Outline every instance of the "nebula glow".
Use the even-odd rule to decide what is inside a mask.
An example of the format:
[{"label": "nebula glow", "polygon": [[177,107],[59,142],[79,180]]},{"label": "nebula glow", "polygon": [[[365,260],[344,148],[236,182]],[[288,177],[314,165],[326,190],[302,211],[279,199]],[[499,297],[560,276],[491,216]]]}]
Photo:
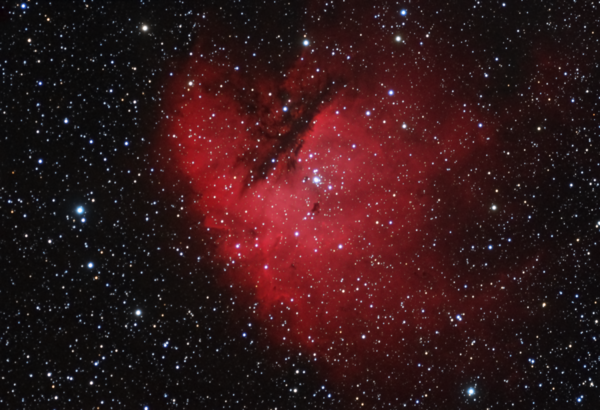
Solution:
[{"label": "nebula glow", "polygon": [[[306,39],[298,38],[295,54],[272,64],[259,58],[250,65],[248,50],[234,47],[226,56],[204,57],[210,47],[202,42],[169,86],[172,94],[165,143],[178,168],[189,179],[194,195],[193,215],[214,241],[215,253],[209,256],[219,268],[219,282],[230,291],[251,296],[250,306],[274,343],[307,353],[327,369],[332,379],[347,387],[367,383],[390,397],[413,397],[415,392],[402,390],[400,386],[412,386],[426,374],[422,391],[454,383],[451,375],[485,368],[488,375],[510,375],[510,369],[497,365],[512,346],[502,342],[502,325],[526,313],[523,306],[509,301],[535,271],[540,252],[519,244],[519,236],[493,223],[507,212],[520,216],[519,207],[501,205],[497,193],[511,183],[491,173],[502,166],[508,146],[498,135],[498,116],[480,106],[478,84],[463,68],[475,62],[465,59],[462,67],[443,64],[450,53],[434,43],[419,46],[429,35],[409,37],[395,29],[382,31],[379,25],[363,20],[357,33],[343,34],[332,28],[314,26]],[[405,20],[410,16],[402,9],[387,18]],[[514,259],[502,258],[500,250],[513,249]],[[493,318],[481,313],[497,310]]]}]

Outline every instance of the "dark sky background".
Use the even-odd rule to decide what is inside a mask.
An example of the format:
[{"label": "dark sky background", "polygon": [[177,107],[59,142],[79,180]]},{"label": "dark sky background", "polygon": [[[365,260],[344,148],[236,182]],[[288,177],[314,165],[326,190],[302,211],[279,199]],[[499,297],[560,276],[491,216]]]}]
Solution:
[{"label": "dark sky background", "polygon": [[599,9],[593,1],[265,1],[62,1],[4,2],[0,9],[0,407],[30,409],[535,409],[596,408],[600,404],[598,328],[600,211]]}]

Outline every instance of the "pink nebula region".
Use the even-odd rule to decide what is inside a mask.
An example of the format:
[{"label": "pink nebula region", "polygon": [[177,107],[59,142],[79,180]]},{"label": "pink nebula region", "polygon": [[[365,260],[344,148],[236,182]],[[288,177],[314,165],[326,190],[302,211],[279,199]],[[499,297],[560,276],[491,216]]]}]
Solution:
[{"label": "pink nebula region", "polygon": [[[435,45],[418,47],[418,40],[397,41],[395,33],[373,41],[377,26],[362,22],[360,32],[341,34],[332,29],[315,27],[298,40],[295,54],[273,64],[259,58],[248,64],[249,52],[240,47],[207,58],[209,45],[199,43],[186,65],[171,80],[166,143],[176,167],[188,178],[194,194],[190,214],[213,241],[210,257],[219,284],[232,293],[246,296],[249,309],[275,344],[306,354],[327,370],[328,377],[349,386],[371,384],[391,396],[413,395],[396,389],[423,379],[423,389],[454,383],[452,375],[473,375],[485,368],[488,376],[511,374],[499,364],[512,346],[501,342],[504,324],[524,319],[524,305],[511,301],[534,273],[541,253],[519,243],[519,236],[498,229],[498,220],[509,212],[519,218],[519,209],[498,205],[499,193],[511,182],[494,176],[503,167],[505,144],[500,139],[496,117],[476,102],[480,99],[477,81],[465,82],[470,62],[466,56],[461,65],[444,64],[450,53]],[[506,257],[508,248],[514,257]]]}]

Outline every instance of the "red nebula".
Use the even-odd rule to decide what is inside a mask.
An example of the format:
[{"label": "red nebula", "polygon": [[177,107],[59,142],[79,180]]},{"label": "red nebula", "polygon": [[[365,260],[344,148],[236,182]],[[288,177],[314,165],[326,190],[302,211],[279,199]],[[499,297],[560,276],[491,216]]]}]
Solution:
[{"label": "red nebula", "polygon": [[[178,168],[188,177],[195,195],[192,213],[214,240],[214,254],[209,255],[222,273],[218,281],[233,292],[250,295],[255,314],[273,342],[307,353],[330,371],[331,378],[350,386],[366,382],[392,397],[412,397],[416,391],[399,391],[399,386],[412,386],[426,374],[422,390],[454,383],[450,374],[487,368],[492,375],[505,351],[498,341],[498,324],[521,313],[518,304],[491,319],[480,316],[493,305],[506,304],[512,289],[508,275],[535,267],[536,254],[525,255],[517,262],[495,257],[498,247],[513,246],[507,233],[499,233],[493,226],[495,193],[506,183],[490,179],[488,172],[501,162],[495,154],[501,147],[493,118],[476,105],[466,86],[447,89],[457,71],[446,72],[442,66],[421,74],[418,66],[397,64],[407,59],[409,44],[396,44],[392,35],[380,49],[386,55],[376,65],[364,60],[373,44],[355,33],[350,40],[328,35],[325,29],[316,30],[309,46],[297,45],[298,54],[282,64],[283,71],[270,70],[264,62],[252,67],[236,63],[236,58],[203,57],[201,45],[169,85],[173,97],[165,106],[174,107],[168,118],[166,142]],[[434,56],[436,49],[422,49],[422,58]],[[376,29],[364,23],[362,34]]]}]

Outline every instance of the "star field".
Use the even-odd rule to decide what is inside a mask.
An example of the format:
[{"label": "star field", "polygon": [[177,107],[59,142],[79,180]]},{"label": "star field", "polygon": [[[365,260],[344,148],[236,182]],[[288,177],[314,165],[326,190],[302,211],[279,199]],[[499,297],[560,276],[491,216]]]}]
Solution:
[{"label": "star field", "polygon": [[1,136],[0,211],[2,215],[0,310],[0,404],[6,408],[407,409],[534,409],[595,408],[598,404],[598,264],[600,172],[597,5],[587,2],[385,2],[349,1],[263,2],[102,2],[81,0],[53,4],[30,1],[0,6]]}]

